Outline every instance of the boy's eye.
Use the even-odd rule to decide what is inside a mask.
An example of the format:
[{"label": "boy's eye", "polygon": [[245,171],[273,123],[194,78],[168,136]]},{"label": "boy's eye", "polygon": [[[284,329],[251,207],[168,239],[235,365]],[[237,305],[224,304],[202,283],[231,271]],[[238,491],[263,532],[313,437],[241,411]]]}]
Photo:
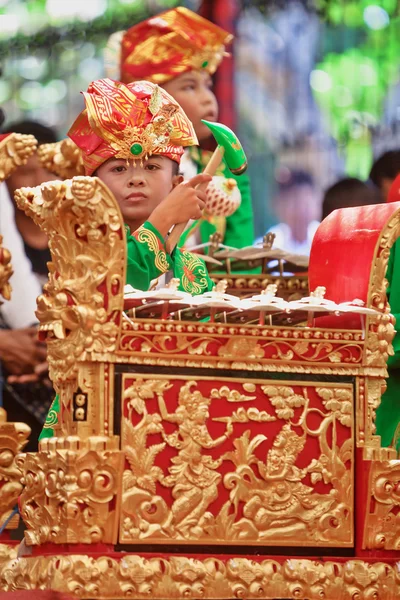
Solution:
[{"label": "boy's eye", "polygon": [[126,167],[122,165],[118,166],[117,166],[112,169],[112,172],[122,172],[126,170]]},{"label": "boy's eye", "polygon": [[154,164],[147,164],[146,167],[147,170],[154,171],[159,169],[159,166]]},{"label": "boy's eye", "polygon": [[184,90],[182,91],[191,91],[195,90],[195,84],[191,83],[190,84],[186,84],[182,89]]}]

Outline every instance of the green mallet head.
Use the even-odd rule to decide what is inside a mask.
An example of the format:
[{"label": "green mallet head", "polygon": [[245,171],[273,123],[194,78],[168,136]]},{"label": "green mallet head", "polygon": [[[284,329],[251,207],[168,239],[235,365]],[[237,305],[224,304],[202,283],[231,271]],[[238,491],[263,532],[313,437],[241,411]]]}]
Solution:
[{"label": "green mallet head", "polygon": [[247,159],[241,144],[237,137],[231,129],[220,123],[216,123],[203,120],[202,121],[211,131],[218,145],[224,149],[224,159],[232,173],[238,175],[242,174],[247,168]]}]

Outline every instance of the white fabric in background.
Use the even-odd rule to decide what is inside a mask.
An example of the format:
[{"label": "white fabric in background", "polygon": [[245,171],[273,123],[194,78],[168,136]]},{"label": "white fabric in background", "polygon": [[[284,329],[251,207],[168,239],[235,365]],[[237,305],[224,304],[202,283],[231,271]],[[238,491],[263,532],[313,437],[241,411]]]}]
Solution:
[{"label": "white fabric in background", "polygon": [[37,322],[35,314],[36,308],[36,298],[42,292],[39,280],[32,270],[31,262],[26,256],[22,239],[15,223],[15,215],[14,206],[5,183],[3,181],[0,185],[0,234],[3,238],[3,246],[10,251],[13,271],[10,281],[12,288],[11,301],[5,301],[0,308],[1,314],[8,327],[14,329],[27,327]]}]

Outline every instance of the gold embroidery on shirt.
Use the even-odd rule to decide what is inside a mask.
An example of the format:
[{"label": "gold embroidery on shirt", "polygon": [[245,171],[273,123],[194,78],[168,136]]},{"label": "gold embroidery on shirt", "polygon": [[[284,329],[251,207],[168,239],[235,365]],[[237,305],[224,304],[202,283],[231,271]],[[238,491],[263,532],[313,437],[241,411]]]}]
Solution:
[{"label": "gold embroidery on shirt", "polygon": [[155,265],[157,269],[163,273],[167,272],[170,268],[167,258],[166,252],[160,248],[160,242],[158,238],[155,233],[145,227],[141,227],[134,233],[134,237],[141,243],[147,244],[149,250],[155,254]]}]

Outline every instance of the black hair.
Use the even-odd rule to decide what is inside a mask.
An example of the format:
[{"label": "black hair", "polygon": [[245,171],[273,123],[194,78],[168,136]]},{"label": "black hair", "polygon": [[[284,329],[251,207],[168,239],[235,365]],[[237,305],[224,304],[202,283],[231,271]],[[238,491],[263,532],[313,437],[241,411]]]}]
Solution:
[{"label": "black hair", "polygon": [[393,150],[384,153],[372,165],[369,177],[372,182],[378,187],[380,188],[384,179],[389,179],[394,180],[400,172],[400,150]]},{"label": "black hair", "polygon": [[322,207],[322,219],[324,219],[332,212],[337,209],[342,208],[353,207],[379,203],[383,201],[379,190],[356,178],[344,178],[330,187],[325,192]]},{"label": "black hair", "polygon": [[13,132],[23,134],[30,134],[34,136],[37,140],[39,145],[57,142],[57,136],[55,130],[41,123],[35,121],[25,120],[7,124],[6,131],[3,126],[4,132]]},{"label": "black hair", "polygon": [[287,168],[281,168],[276,175],[276,180],[279,193],[283,193],[288,191],[295,187],[301,186],[305,186],[314,187],[314,182],[313,178],[310,173],[304,171],[298,170],[291,170]]},{"label": "black hair", "polygon": [[174,176],[178,176],[180,173],[180,164],[175,161],[171,161],[173,162],[172,171],[172,175]]}]

